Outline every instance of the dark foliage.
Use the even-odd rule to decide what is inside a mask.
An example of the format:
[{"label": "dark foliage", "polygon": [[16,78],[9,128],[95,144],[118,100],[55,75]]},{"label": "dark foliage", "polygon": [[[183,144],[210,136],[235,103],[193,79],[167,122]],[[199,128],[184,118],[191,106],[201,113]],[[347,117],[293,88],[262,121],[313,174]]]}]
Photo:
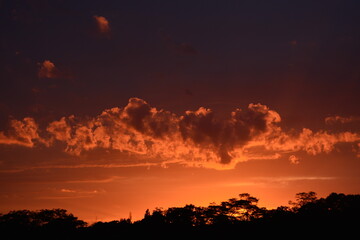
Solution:
[{"label": "dark foliage", "polygon": [[34,211],[25,210],[11,211],[8,214],[0,215],[0,231],[8,236],[12,236],[14,239],[35,234],[40,235],[46,237],[50,237],[54,238],[54,232],[59,236],[68,236],[74,233],[80,228],[86,227],[86,222],[79,220],[71,214],[67,213],[67,210],[61,209],[42,209],[44,210]]},{"label": "dark foliage", "polygon": [[0,216],[0,229],[2,233],[10,234],[15,237],[21,234],[31,234],[48,237],[64,237],[69,238],[74,237],[103,238],[104,236],[117,238],[126,236],[139,237],[147,234],[157,238],[166,238],[195,236],[202,237],[220,236],[224,237],[228,236],[257,237],[272,236],[287,237],[305,237],[309,234],[314,237],[334,236],[338,234],[343,237],[347,235],[355,236],[360,215],[360,195],[349,195],[333,193],[327,197],[318,199],[315,192],[305,192],[296,194],[296,200],[289,202],[290,206],[281,206],[276,209],[268,210],[257,206],[258,199],[246,193],[240,194],[238,198],[232,198],[219,204],[211,204],[207,207],[199,207],[192,205],[187,205],[183,207],[172,207],[165,210],[157,208],[151,212],[147,209],[142,220],[133,222],[129,219],[123,219],[119,221],[103,222],[97,222],[89,226],[85,222],[78,219],[63,209],[59,209],[32,211],[27,210],[13,211]]}]

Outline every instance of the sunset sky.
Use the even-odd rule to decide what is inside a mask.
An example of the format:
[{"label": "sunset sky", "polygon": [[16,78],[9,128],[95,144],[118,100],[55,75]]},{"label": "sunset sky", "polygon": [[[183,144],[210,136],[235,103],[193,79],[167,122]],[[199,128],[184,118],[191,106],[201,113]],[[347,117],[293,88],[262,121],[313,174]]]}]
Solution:
[{"label": "sunset sky", "polygon": [[285,205],[299,192],[316,191],[321,198],[332,192],[351,194],[360,193],[360,0],[334,1],[240,1],[175,1],[138,1],[2,0],[0,7],[0,212],[22,209],[64,208],[80,218],[89,222],[127,218],[130,211],[134,220],[141,219],[147,208],[181,206],[190,203],[206,207],[211,202],[219,202],[246,192],[260,199],[259,205],[269,208]]}]

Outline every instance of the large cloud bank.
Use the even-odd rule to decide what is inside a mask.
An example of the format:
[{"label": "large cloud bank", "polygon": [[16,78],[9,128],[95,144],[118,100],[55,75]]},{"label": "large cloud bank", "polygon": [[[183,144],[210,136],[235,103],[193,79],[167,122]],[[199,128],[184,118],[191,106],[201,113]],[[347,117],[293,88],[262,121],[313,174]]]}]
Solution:
[{"label": "large cloud bank", "polygon": [[191,165],[210,167],[233,167],[237,162],[249,160],[255,156],[259,158],[264,154],[269,158],[279,157],[284,153],[303,151],[309,154],[329,153],[334,149],[336,144],[343,142],[352,143],[355,147],[359,147],[360,135],[351,131],[332,133],[325,131],[314,132],[306,128],[298,131],[284,132],[280,126],[281,118],[278,113],[261,104],[249,104],[247,108],[233,110],[227,119],[218,119],[212,110],[202,107],[195,111],[187,111],[180,116],[170,112],[150,106],[146,101],[138,98],[131,98],[126,106],[122,108],[117,107],[105,110],[97,116],[83,120],[71,115],[49,123],[45,129],[40,129],[34,119],[29,117],[19,120],[11,120],[9,129],[0,132],[0,144],[15,144],[27,147],[35,147],[39,145],[50,147],[57,142],[62,142],[64,146],[64,151],[70,154],[81,156],[84,152],[99,148],[115,150],[131,154],[139,155],[164,161],[180,162]]}]

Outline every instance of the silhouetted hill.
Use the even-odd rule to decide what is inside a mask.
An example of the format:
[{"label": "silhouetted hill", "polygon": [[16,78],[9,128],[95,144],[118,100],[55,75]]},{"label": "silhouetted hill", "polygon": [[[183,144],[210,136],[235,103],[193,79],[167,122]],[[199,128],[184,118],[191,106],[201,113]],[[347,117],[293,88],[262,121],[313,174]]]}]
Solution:
[{"label": "silhouetted hill", "polygon": [[98,222],[88,225],[63,209],[58,209],[33,211],[25,210],[14,211],[0,215],[0,230],[2,234],[10,235],[12,240],[22,236],[33,236],[48,238],[96,238],[100,239],[106,238],[121,238],[125,236],[140,237],[144,235],[167,239],[177,237],[205,237],[218,236],[224,238],[237,236],[238,238],[249,237],[258,238],[268,236],[285,238],[298,237],[312,238],[316,237],[355,236],[359,222],[360,210],[360,195],[349,195],[333,193],[326,197],[318,199],[315,192],[304,192],[296,194],[296,200],[289,202],[290,206],[281,206],[276,209],[269,210],[258,206],[258,199],[247,193],[239,194],[239,198],[232,198],[219,204],[211,204],[206,207],[200,207],[190,204],[183,207],[173,207],[166,209],[157,208],[151,212],[147,209],[142,220],[133,222],[129,219],[123,219],[119,221],[103,222]]}]

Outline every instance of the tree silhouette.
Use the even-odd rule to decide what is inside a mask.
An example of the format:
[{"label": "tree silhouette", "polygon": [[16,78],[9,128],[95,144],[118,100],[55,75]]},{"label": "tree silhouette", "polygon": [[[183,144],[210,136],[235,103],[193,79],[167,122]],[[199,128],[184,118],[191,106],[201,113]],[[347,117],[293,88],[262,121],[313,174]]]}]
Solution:
[{"label": "tree silhouette", "polygon": [[176,224],[186,226],[195,226],[197,217],[196,215],[195,206],[193,205],[187,205],[183,207],[177,207],[169,208],[166,212],[165,216],[166,220],[167,223],[172,224]]},{"label": "tree silhouette", "polygon": [[289,201],[289,204],[292,205],[294,210],[298,209],[305,205],[309,203],[312,203],[316,201],[317,199],[316,193],[312,191],[308,192],[303,192],[297,193],[295,197],[296,197],[296,201],[295,202],[291,201]]},{"label": "tree silhouette", "polygon": [[42,209],[44,210],[35,211],[25,210],[11,211],[7,214],[1,215],[0,218],[0,229],[7,232],[20,230],[23,231],[33,231],[41,229],[45,231],[51,231],[55,229],[63,231],[67,231],[76,229],[82,227],[86,226],[86,222],[79,220],[71,214],[67,213],[67,210],[63,209]]},{"label": "tree silhouette", "polygon": [[250,221],[256,219],[261,218],[263,209],[260,209],[257,205],[258,199],[254,197],[247,193],[239,194],[239,198],[232,198],[227,201],[223,201],[220,205],[215,205],[213,204],[208,207],[207,216],[211,223],[233,223],[239,221]]},{"label": "tree silhouette", "polygon": [[290,201],[290,206],[283,206],[269,210],[258,206],[258,199],[247,193],[239,194],[237,198],[231,198],[218,204],[213,203],[206,207],[202,207],[189,204],[182,207],[171,207],[167,209],[155,208],[152,212],[147,209],[142,220],[132,222],[130,218],[106,222],[97,222],[89,226],[83,221],[79,219],[64,209],[46,209],[35,211],[25,210],[11,211],[6,214],[0,214],[0,231],[4,234],[10,234],[14,238],[18,238],[22,234],[45,234],[46,237],[59,235],[68,238],[73,235],[78,238],[105,237],[117,238],[123,234],[136,237],[145,232],[155,238],[171,238],[175,236],[197,236],[202,239],[219,233],[222,238],[230,237],[241,232],[241,237],[261,237],[262,233],[267,235],[271,233],[277,236],[284,233],[284,229],[301,234],[305,237],[310,233],[316,233],[329,236],[339,232],[343,235],[347,233],[352,233],[356,231],[360,213],[360,195],[349,195],[332,193],[325,198],[317,198],[316,192],[302,192],[295,195],[295,201]]}]

